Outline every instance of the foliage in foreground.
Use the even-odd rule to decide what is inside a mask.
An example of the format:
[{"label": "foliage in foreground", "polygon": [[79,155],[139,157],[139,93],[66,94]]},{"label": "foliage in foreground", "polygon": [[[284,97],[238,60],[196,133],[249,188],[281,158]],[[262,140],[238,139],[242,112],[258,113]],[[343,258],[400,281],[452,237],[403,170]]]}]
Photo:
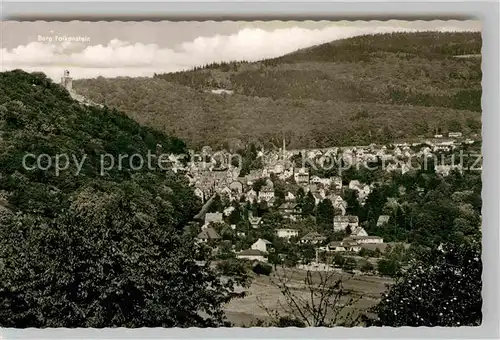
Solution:
[{"label": "foliage in foreground", "polygon": [[[18,70],[0,74],[0,197],[0,327],[201,327],[226,325],[223,307],[233,296],[233,280],[221,281],[219,273],[211,268],[209,262],[202,266],[196,260],[198,252],[192,240],[183,236],[184,226],[199,209],[199,201],[181,177],[167,171],[133,170],[128,166],[121,170],[114,169],[102,177],[99,173],[100,154],[109,153],[115,156],[123,154],[155,152],[159,144],[165,152],[179,153],[185,150],[182,142],[141,126],[119,112],[80,105],[71,99],[68,93],[41,74],[30,74]],[[74,175],[74,168],[56,176],[53,171],[29,170],[22,166],[22,157],[29,152],[37,155],[44,153],[53,156],[60,153],[87,158],[79,175]]]},{"label": "foliage in foreground", "polygon": [[384,296],[380,303],[373,310],[379,317],[372,324],[397,327],[404,326],[477,326],[481,324],[482,316],[482,282],[481,278],[482,270],[480,240],[469,240],[461,243],[446,244],[424,255],[412,265],[410,269],[400,277]]}]

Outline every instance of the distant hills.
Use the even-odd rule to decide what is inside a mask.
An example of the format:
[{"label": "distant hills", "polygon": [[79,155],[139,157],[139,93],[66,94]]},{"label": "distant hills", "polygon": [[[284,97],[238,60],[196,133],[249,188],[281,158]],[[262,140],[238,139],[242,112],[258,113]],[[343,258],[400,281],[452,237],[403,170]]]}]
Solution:
[{"label": "distant hills", "polygon": [[[281,57],[251,63],[245,62],[216,63],[188,71],[156,75],[152,78],[100,78],[74,81],[74,87],[77,92],[94,101],[123,111],[139,122],[182,138],[191,146],[209,145],[215,147],[235,148],[251,141],[267,145],[278,144],[284,134],[290,147],[319,147],[331,145],[367,144],[373,142],[389,142],[393,140],[450,131],[461,131],[467,134],[481,132],[481,57],[460,58],[456,56],[481,55],[481,33],[473,32],[451,33],[423,32],[418,33],[398,33],[358,36],[300,50]],[[218,88],[234,91],[232,95],[210,93]]]}]

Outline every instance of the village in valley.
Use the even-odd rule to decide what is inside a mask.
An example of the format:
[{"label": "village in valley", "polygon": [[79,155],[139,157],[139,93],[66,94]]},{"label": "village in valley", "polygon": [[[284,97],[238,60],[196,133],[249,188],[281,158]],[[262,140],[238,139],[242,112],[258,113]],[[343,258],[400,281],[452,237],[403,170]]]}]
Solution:
[{"label": "village in valley", "polygon": [[3,68],[0,74],[0,328],[8,330],[67,329],[204,329],[232,327],[285,328],[375,327],[392,331],[402,328],[489,327],[491,317],[484,317],[484,266],[490,276],[491,262],[484,261],[483,217],[493,205],[491,174],[482,174],[484,82],[483,26],[479,20],[371,20],[178,21],[8,22],[3,27]]},{"label": "village in valley", "polygon": [[[406,249],[411,245],[405,242],[389,242],[377,235],[377,229],[387,227],[394,218],[390,213],[371,216],[372,226],[368,220],[360,223],[360,218],[355,214],[357,207],[362,207],[375,187],[385,181],[380,172],[364,181],[359,179],[362,171],[381,171],[389,175],[395,173],[403,174],[429,166],[439,176],[448,176],[454,171],[463,172],[464,160],[453,156],[460,150],[462,157],[464,149],[469,151],[479,142],[464,136],[459,132],[448,132],[445,138],[441,133],[415,142],[404,142],[387,145],[377,145],[298,150],[287,150],[284,138],[282,147],[277,150],[258,149],[252,145],[244,152],[236,155],[242,157],[243,166],[232,161],[233,155],[226,151],[214,151],[209,147],[204,147],[199,154],[192,155],[190,162],[186,165],[172,155],[170,159],[174,171],[184,173],[204,206],[188,228],[198,244],[207,246],[218,259],[231,258],[311,270],[346,270],[350,272],[377,273],[377,264],[385,252],[394,249]],[[362,256],[369,260],[357,261]],[[386,205],[391,205],[390,198]]]},{"label": "village in valley", "polygon": [[[181,154],[168,154],[166,163],[174,173],[184,174],[203,207],[186,228],[197,244],[206,247],[216,259],[239,259],[254,263],[264,263],[308,270],[361,272],[390,276],[398,271],[400,265],[379,265],[384,256],[396,250],[400,258],[401,249],[407,249],[412,245],[405,240],[384,240],[379,231],[390,226],[397,230],[396,216],[391,216],[392,209],[361,221],[358,212],[376,187],[393,180],[393,175],[425,170],[442,177],[448,176],[454,171],[481,170],[481,140],[478,134],[470,133],[466,135],[459,131],[444,132],[437,125],[434,135],[421,135],[414,139],[398,141],[388,144],[371,144],[367,146],[344,146],[316,149],[288,149],[285,136],[280,147],[267,148],[250,143],[243,149],[235,153],[206,146],[188,156]],[[85,105],[98,105],[73,91],[69,71],[65,71],[61,83],[74,99]],[[389,196],[385,206],[398,206],[397,199]],[[423,194],[424,188],[416,188]]]}]

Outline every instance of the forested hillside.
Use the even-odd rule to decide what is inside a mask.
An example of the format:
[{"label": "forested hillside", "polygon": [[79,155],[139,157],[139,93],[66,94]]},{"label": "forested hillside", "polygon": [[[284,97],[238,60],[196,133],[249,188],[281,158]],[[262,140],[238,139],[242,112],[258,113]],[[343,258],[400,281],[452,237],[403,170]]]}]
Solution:
[{"label": "forested hillside", "polygon": [[[127,161],[102,175],[100,171],[101,155],[146,154],[147,150],[178,153],[184,151],[184,142],[140,125],[118,111],[84,106],[72,100],[68,92],[41,74],[30,74],[17,70],[0,74],[0,327],[152,327],[215,326],[223,324],[222,305],[229,300],[232,287],[221,285],[212,269],[195,264],[192,239],[184,238],[184,227],[201,206],[183,178],[165,170],[132,167]],[[61,154],[66,154],[70,161],[69,167],[55,174],[54,163]],[[23,167],[23,158],[28,152],[36,156],[46,154],[37,167],[34,157]],[[80,174],[76,173],[75,159],[83,165]],[[50,158],[53,167],[47,167]]]},{"label": "forested hillside", "polygon": [[[481,57],[481,33],[425,33],[400,33],[360,36],[317,46],[277,58],[252,63],[236,62],[207,65],[190,71],[157,75],[153,78],[128,78],[79,80],[73,85],[77,91],[95,101],[127,111],[138,121],[179,136],[192,145],[228,146],[254,139],[264,142],[276,142],[285,132],[292,147],[308,147],[390,141],[395,138],[432,134],[438,129],[443,132],[460,130],[466,133],[481,133]],[[209,92],[215,89],[234,90],[234,95],[220,95]],[[457,58],[462,55],[473,55],[468,58]]]}]

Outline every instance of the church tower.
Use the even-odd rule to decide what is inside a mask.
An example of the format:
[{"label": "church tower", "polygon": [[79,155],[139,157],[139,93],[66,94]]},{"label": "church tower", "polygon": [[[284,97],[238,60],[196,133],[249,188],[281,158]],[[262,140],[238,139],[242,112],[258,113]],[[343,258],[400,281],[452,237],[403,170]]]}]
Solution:
[{"label": "church tower", "polygon": [[282,156],[284,161],[286,158],[286,146],[285,137],[283,133],[283,140],[282,153],[283,155]]},{"label": "church tower", "polygon": [[61,77],[61,84],[67,91],[71,91],[72,89],[72,79],[68,70],[65,70],[64,73],[63,77]]}]

